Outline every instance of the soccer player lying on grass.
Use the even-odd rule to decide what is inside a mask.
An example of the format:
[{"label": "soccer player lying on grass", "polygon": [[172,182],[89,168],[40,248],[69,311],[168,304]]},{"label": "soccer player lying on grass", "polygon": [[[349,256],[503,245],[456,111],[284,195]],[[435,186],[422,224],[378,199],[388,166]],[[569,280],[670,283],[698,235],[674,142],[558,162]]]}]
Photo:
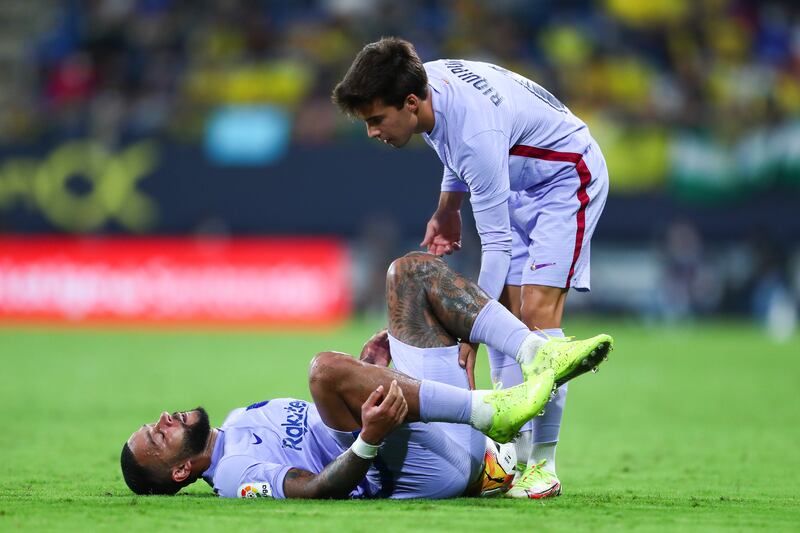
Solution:
[{"label": "soccer player lying on grass", "polygon": [[[293,399],[274,399],[232,411],[220,428],[211,428],[204,409],[162,414],[155,423],[143,425],[122,447],[121,466],[126,483],[137,494],[172,494],[202,477],[223,497],[326,498],[388,497],[393,498],[447,498],[480,493],[487,436],[501,443],[512,440],[523,424],[541,412],[555,387],[597,366],[607,355],[614,341],[606,334],[582,341],[543,337],[529,330],[505,308],[433,255],[413,252],[393,262],[387,274],[387,295],[389,314],[388,338],[394,370],[334,352],[322,352],[312,360],[308,382],[314,403]],[[468,390],[466,372],[458,365],[459,339],[481,342],[516,356],[526,374],[523,384],[503,390]],[[387,365],[389,356],[382,350],[379,341],[368,343],[364,357]]]}]

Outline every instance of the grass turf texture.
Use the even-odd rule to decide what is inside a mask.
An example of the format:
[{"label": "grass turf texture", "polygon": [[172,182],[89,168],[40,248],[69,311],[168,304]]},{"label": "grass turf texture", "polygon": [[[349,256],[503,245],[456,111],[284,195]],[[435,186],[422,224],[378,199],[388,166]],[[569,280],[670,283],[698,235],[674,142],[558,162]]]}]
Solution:
[{"label": "grass turf texture", "polygon": [[[305,378],[309,358],[325,348],[356,352],[378,324],[355,323],[333,332],[259,333],[17,329],[0,329],[0,402],[4,429],[0,435],[0,529],[62,529],[161,530],[180,525],[196,530],[228,530],[245,527],[261,530],[425,531],[492,531],[510,527],[530,529],[694,529],[766,527],[789,530],[800,525],[800,465],[797,386],[800,381],[800,338],[779,346],[764,339],[760,331],[744,324],[718,323],[666,329],[621,322],[571,322],[567,332],[582,336],[605,330],[616,336],[617,347],[599,374],[580,377],[572,384],[557,458],[565,495],[546,502],[462,499],[447,501],[286,501],[217,499],[201,481],[177,497],[136,497],[128,492],[119,474],[118,457],[122,443],[137,426],[155,419],[162,410],[182,410],[202,404],[209,410],[213,424],[219,424],[230,409],[275,396],[309,397]],[[479,361],[479,386],[489,386],[484,354]]]}]

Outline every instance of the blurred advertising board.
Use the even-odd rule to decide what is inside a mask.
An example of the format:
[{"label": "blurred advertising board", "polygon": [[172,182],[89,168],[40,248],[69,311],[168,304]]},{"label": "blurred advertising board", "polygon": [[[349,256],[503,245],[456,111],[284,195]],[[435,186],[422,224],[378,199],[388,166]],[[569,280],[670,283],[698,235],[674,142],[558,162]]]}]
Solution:
[{"label": "blurred advertising board", "polygon": [[95,323],[146,323],[273,326],[333,325],[346,319],[350,312],[350,259],[345,245],[335,238],[123,238],[3,237],[0,241],[0,321],[77,321]]}]

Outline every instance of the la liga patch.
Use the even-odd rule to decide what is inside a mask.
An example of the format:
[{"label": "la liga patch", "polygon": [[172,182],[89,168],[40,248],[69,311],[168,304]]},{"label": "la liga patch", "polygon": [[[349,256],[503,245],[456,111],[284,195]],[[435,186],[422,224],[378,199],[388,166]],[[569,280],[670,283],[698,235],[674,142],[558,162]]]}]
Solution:
[{"label": "la liga patch", "polygon": [[273,498],[271,485],[267,482],[260,482],[251,482],[240,485],[238,491],[238,498]]}]

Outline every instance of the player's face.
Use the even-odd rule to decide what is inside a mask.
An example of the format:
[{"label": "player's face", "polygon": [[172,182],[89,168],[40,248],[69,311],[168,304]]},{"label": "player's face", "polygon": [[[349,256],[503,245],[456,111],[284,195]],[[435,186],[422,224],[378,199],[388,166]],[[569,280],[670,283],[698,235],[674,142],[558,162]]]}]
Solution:
[{"label": "player's face", "polygon": [[381,100],[377,99],[371,104],[360,109],[357,113],[358,117],[365,122],[368,136],[379,140],[394,147],[398,148],[407,144],[413,134],[417,133],[418,119],[418,114],[420,99],[414,94],[408,96],[400,109],[390,105],[385,105]]},{"label": "player's face", "polygon": [[146,467],[170,469],[175,463],[198,454],[204,450],[210,433],[210,426],[207,413],[201,406],[191,411],[177,412],[170,414],[164,411],[154,423],[144,425],[131,436],[128,443],[138,463]]}]

